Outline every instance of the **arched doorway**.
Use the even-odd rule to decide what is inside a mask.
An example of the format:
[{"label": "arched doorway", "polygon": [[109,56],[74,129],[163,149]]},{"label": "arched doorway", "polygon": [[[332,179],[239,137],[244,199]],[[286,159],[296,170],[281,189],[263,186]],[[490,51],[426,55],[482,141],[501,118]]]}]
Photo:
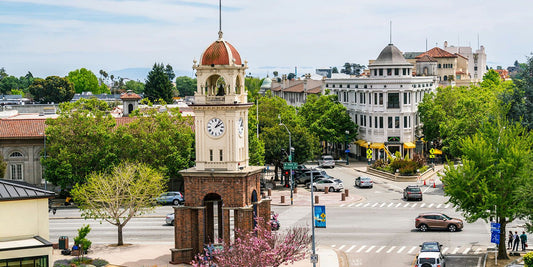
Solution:
[{"label": "arched doorway", "polygon": [[255,228],[257,223],[256,219],[258,215],[258,208],[257,201],[258,203],[257,191],[255,190],[253,190],[251,198],[251,202],[253,206],[252,224],[253,228]]},{"label": "arched doorway", "polygon": [[205,210],[205,237],[204,244],[212,243],[216,243],[224,238],[223,235],[223,214],[222,210],[223,202],[221,196],[215,193],[209,193],[204,197],[203,201],[203,205],[206,209]]}]

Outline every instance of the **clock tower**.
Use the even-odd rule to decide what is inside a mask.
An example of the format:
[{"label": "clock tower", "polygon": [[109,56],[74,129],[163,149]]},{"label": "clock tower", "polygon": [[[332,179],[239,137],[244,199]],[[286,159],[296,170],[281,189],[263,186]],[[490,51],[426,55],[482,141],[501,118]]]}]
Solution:
[{"label": "clock tower", "polygon": [[248,129],[248,109],[253,105],[247,102],[247,94],[244,84],[245,71],[247,67],[247,61],[243,62],[237,50],[230,43],[223,39],[221,30],[217,39],[201,55],[199,61],[194,60],[193,65],[197,78],[197,88],[194,102],[191,106],[195,117],[195,136],[196,166],[179,172],[184,178],[184,206],[175,207],[175,248],[171,249],[171,263],[189,263],[198,253],[202,253],[205,244],[222,242],[227,243],[231,242],[231,230],[252,230],[258,217],[262,217],[265,223],[270,222],[270,199],[262,199],[260,192],[260,178],[263,166],[249,166]]}]

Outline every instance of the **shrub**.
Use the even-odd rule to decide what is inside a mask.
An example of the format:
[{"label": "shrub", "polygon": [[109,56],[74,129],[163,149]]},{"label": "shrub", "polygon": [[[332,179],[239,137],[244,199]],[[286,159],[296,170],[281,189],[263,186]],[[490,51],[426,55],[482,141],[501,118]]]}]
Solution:
[{"label": "shrub", "polygon": [[87,239],[86,238],[86,237],[91,230],[90,225],[85,225],[79,229],[78,230],[78,236],[75,237],[74,240],[75,245],[82,245],[83,251],[87,252],[90,247],[92,243],[92,242]]},{"label": "shrub", "polygon": [[533,252],[530,252],[526,253],[523,257],[524,262],[525,266],[526,267],[533,267]]}]

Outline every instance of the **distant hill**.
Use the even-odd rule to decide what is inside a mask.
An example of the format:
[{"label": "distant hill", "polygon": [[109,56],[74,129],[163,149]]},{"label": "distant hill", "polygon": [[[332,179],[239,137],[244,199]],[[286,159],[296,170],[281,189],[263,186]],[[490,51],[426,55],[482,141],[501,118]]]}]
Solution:
[{"label": "distant hill", "polygon": [[[116,77],[127,78],[132,80],[139,81],[144,83],[146,79],[148,74],[151,70],[151,68],[127,68],[125,69],[109,71],[109,75],[113,75]],[[174,70],[176,77],[183,76],[187,76],[191,77],[192,71]]]}]

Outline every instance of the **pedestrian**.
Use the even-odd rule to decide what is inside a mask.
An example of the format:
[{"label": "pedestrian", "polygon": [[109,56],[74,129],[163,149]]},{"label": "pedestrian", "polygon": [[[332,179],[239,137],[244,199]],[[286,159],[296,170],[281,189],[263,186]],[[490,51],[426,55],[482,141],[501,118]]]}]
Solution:
[{"label": "pedestrian", "polygon": [[513,251],[518,251],[518,247],[520,239],[519,235],[518,234],[516,230],[515,233],[513,237]]},{"label": "pedestrian", "polygon": [[523,232],[520,236],[522,251],[525,251],[526,250],[527,242],[527,234],[526,236],[525,231],[523,231]]},{"label": "pedestrian", "polygon": [[513,241],[513,235],[512,231],[509,231],[508,240],[508,244],[507,249],[512,249]]}]

